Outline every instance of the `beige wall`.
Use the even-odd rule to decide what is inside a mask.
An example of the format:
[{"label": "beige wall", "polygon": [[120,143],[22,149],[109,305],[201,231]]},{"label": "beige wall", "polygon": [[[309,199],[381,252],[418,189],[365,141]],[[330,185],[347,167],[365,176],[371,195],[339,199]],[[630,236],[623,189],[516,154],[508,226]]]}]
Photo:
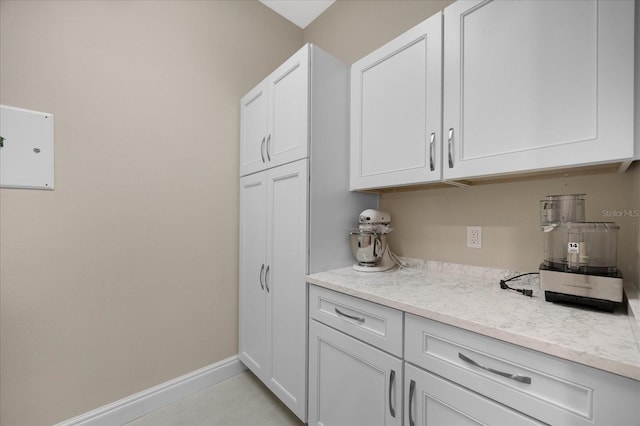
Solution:
[{"label": "beige wall", "polygon": [[[591,221],[615,221],[620,225],[619,242],[619,264],[625,276],[631,279],[638,276],[639,257],[636,253],[640,236],[638,230],[640,218],[628,217],[605,217],[602,211],[629,210],[639,203],[638,164],[634,170],[623,174],[607,174],[577,177],[559,177],[518,182],[481,185],[467,189],[447,188],[385,194],[381,196],[380,207],[391,212],[394,231],[389,240],[393,250],[403,256],[495,267],[512,268],[527,271],[536,270],[543,257],[542,234],[539,228],[539,200],[547,194],[587,193],[587,219]],[[339,0],[305,30],[305,40],[316,44],[350,64],[448,5],[453,1],[357,1]],[[483,226],[483,249],[466,249],[466,228],[469,224]]]},{"label": "beige wall", "polygon": [[[392,249],[403,256],[438,260],[484,266],[514,269],[526,272],[537,270],[543,258],[543,234],[540,228],[539,202],[545,195],[581,193],[586,194],[586,218],[590,221],[614,221],[621,227],[618,237],[618,263],[623,275],[631,280],[637,275],[637,254],[638,236],[636,228],[640,218],[623,212],[635,210],[632,197],[634,172],[613,173],[585,176],[547,178],[517,182],[480,185],[465,189],[457,187],[387,194],[382,196],[381,207],[391,214],[394,231],[389,240]],[[482,249],[471,249],[466,247],[466,229],[468,225],[482,225]]]},{"label": "beige wall", "polygon": [[303,31],[255,1],[0,1],[0,99],[1,103],[55,114],[55,191],[0,189],[0,398],[0,425],[43,425],[62,421],[237,353],[237,307],[239,98],[302,45]]},{"label": "beige wall", "polygon": [[350,65],[372,51],[451,4],[454,0],[338,0],[304,30],[304,41],[313,43]]}]

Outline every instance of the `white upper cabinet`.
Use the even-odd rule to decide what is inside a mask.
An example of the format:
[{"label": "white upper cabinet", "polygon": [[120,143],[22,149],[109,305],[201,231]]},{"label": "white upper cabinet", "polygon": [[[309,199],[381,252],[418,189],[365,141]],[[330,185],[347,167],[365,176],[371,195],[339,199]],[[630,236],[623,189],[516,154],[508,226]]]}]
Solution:
[{"label": "white upper cabinet", "polygon": [[264,80],[241,99],[241,112],[240,175],[244,176],[262,170],[266,167],[265,147],[268,130],[267,105],[267,82]]},{"label": "white upper cabinet", "polygon": [[294,161],[308,156],[308,135],[310,62],[309,45],[305,45],[261,83],[241,99],[240,174],[242,176]]},{"label": "white upper cabinet", "polygon": [[455,179],[630,160],[634,157],[633,129],[634,3],[628,0],[618,1],[530,1],[459,1],[446,8],[444,14],[444,82],[443,123],[444,179]]},{"label": "white upper cabinet", "polygon": [[640,156],[640,141],[634,146],[634,0],[569,0],[539,1],[460,0],[353,64],[351,71],[351,94],[350,189],[359,190],[401,186],[611,163],[628,162]]},{"label": "white upper cabinet", "polygon": [[269,106],[268,110],[269,122],[269,131],[267,135],[266,148],[267,159],[270,163],[270,167],[288,163],[308,156],[308,129],[310,80],[309,65],[309,45],[307,45],[285,62],[268,77]]},{"label": "white upper cabinet", "polygon": [[441,177],[441,124],[442,14],[438,13],[360,60],[351,66],[351,171],[350,186],[352,190],[404,185],[419,182],[438,181]]}]

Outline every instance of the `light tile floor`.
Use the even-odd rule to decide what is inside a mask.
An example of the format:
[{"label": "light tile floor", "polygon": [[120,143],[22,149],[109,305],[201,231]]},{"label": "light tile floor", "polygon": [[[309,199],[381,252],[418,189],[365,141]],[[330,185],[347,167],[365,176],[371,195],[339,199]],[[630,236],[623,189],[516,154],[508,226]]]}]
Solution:
[{"label": "light tile floor", "polygon": [[127,424],[129,426],[267,426],[300,426],[304,424],[280,401],[250,372],[245,371],[214,386]]}]

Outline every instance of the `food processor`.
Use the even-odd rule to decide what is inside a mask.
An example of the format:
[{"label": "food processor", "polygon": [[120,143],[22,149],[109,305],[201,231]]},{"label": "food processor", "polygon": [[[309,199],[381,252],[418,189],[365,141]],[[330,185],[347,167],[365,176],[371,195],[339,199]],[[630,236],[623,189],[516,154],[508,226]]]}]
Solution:
[{"label": "food processor", "polygon": [[351,244],[352,252],[358,262],[352,266],[356,271],[365,272],[379,272],[386,271],[396,266],[387,243],[387,234],[393,230],[390,227],[390,217],[389,213],[372,209],[367,209],[360,213],[358,220],[359,224],[359,228],[350,231]]},{"label": "food processor", "polygon": [[617,267],[617,238],[619,226],[612,222],[585,222],[585,203],[584,194],[569,194],[567,195],[550,195],[540,201],[541,215],[541,226],[544,233],[544,260],[540,267],[540,287],[545,293],[545,300],[552,302],[572,303],[591,306],[602,310],[613,311],[617,303],[623,301],[623,278]]}]

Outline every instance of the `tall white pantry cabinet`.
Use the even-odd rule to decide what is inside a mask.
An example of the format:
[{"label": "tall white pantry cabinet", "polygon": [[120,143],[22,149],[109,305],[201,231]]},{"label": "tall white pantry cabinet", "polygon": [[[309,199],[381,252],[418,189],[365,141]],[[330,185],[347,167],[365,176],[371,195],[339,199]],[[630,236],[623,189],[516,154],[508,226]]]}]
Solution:
[{"label": "tall white pantry cabinet", "polygon": [[241,99],[240,175],[239,326],[239,358],[260,380],[302,420],[306,422],[307,364],[307,302],[305,274],[346,266],[354,261],[351,253],[348,230],[356,226],[358,214],[364,209],[377,207],[377,195],[349,192],[348,136],[349,68],[315,46],[307,44]]}]

